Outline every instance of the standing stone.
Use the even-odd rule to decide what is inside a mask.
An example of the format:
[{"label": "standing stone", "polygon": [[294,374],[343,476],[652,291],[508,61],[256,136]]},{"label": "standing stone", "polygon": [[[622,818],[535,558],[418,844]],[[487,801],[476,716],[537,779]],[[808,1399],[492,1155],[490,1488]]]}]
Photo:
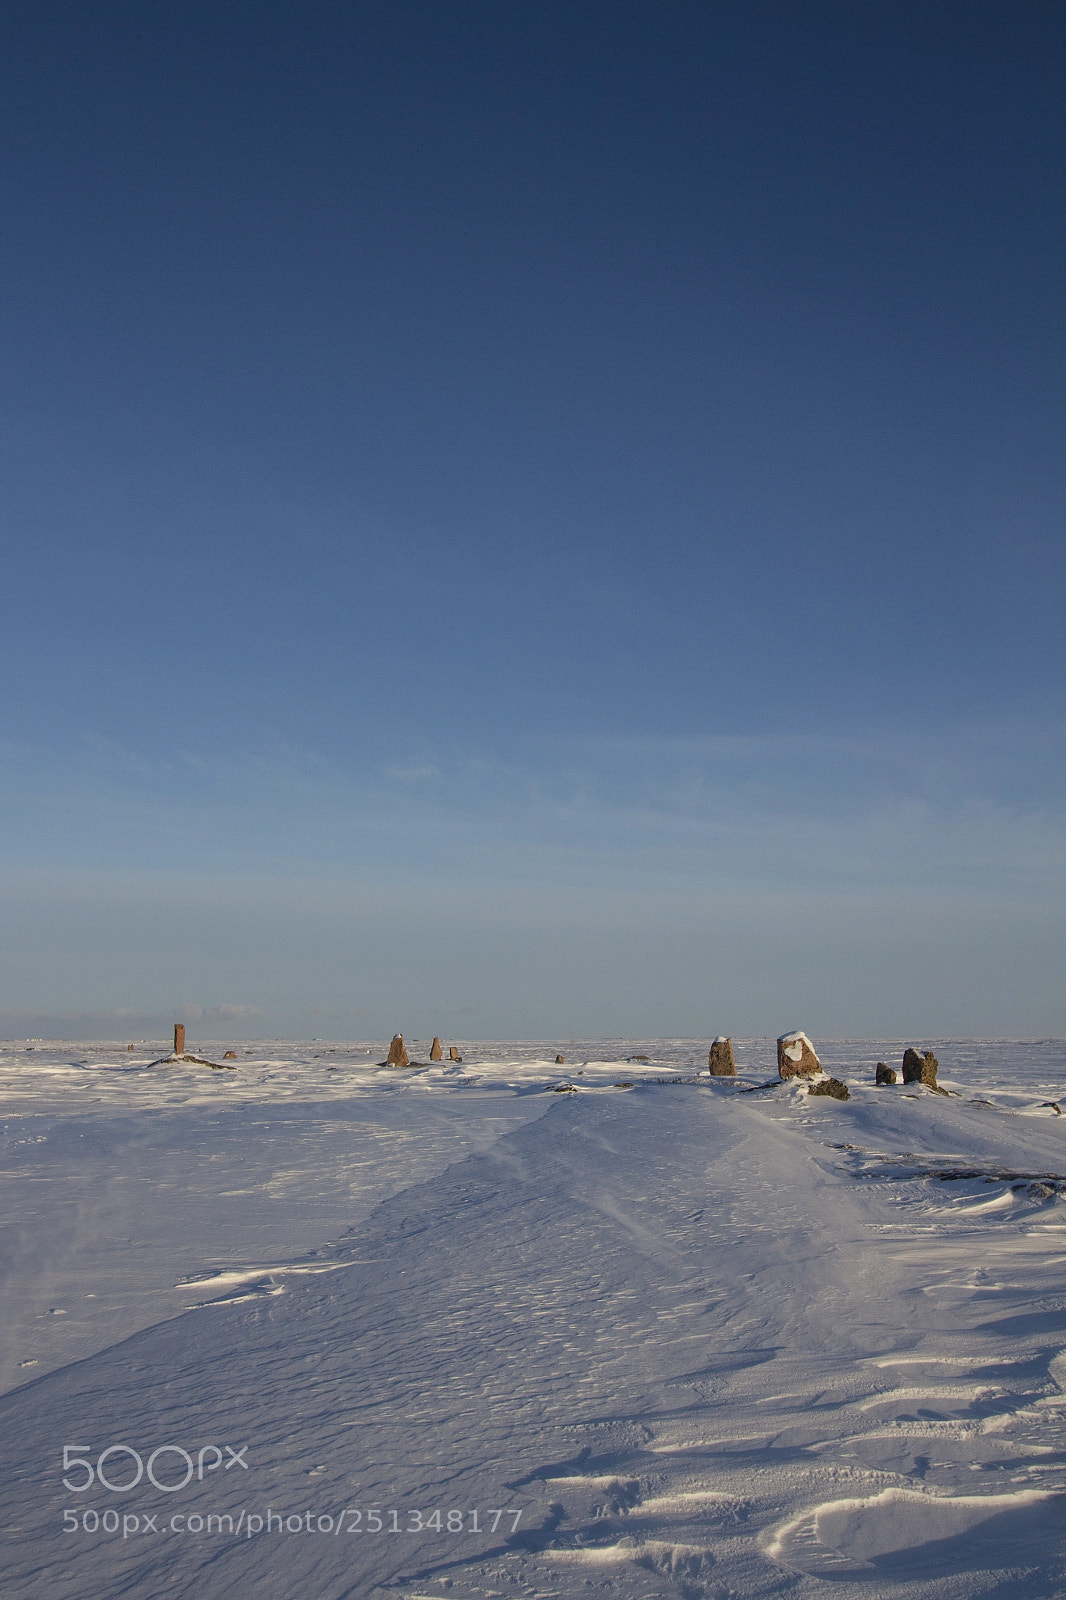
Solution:
[{"label": "standing stone", "polygon": [[709,1071],[712,1076],[736,1076],[736,1068],[731,1038],[719,1036],[713,1040],[709,1053]]},{"label": "standing stone", "polygon": [[398,1034],[393,1037],[389,1050],[386,1065],[397,1067],[405,1067],[410,1065],[409,1057],[402,1034]]},{"label": "standing stone", "polygon": [[821,1064],[807,1036],[801,1030],[778,1037],[777,1050],[779,1077],[786,1079],[796,1076],[811,1076],[819,1074],[823,1071]]},{"label": "standing stone", "polygon": [[876,1068],[875,1081],[877,1086],[892,1085],[897,1084],[897,1075],[894,1069],[890,1068],[883,1062],[878,1062]]},{"label": "standing stone", "polygon": [[185,1028],[183,1024],[177,1023],[174,1026],[174,1042],[173,1055],[178,1056],[183,1055],[185,1050]]},{"label": "standing stone", "polygon": [[556,1056],[555,1060],[556,1064],[564,1064],[564,1057],[561,1053]]},{"label": "standing stone", "polygon": [[430,1057],[431,1061],[440,1061],[443,1057],[443,1053],[440,1038],[436,1035],[433,1040],[430,1052]]},{"label": "standing stone", "polygon": [[912,1047],[908,1047],[903,1056],[902,1075],[904,1084],[919,1083],[933,1088],[937,1087],[938,1060],[929,1050],[922,1055]]},{"label": "standing stone", "polygon": [[449,1048],[449,1059],[454,1062],[461,1062],[462,1058],[454,1045]]}]

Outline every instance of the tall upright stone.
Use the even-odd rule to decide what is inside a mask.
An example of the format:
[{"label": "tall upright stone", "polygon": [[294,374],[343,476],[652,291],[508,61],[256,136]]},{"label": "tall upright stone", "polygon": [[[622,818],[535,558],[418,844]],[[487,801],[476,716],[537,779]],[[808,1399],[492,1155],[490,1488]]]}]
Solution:
[{"label": "tall upright stone", "polygon": [[908,1047],[903,1056],[902,1075],[904,1084],[919,1083],[933,1088],[937,1087],[938,1060],[929,1050],[922,1054],[912,1047]]},{"label": "tall upright stone", "polygon": [[439,1036],[434,1036],[430,1051],[430,1061],[440,1061],[443,1057],[443,1052]]},{"label": "tall upright stone", "polygon": [[183,1024],[177,1023],[174,1026],[174,1042],[173,1055],[178,1056],[184,1055],[185,1050],[185,1028]]},{"label": "tall upright stone", "polygon": [[802,1031],[796,1031],[779,1037],[777,1041],[777,1052],[779,1076],[783,1079],[799,1076],[813,1076],[821,1073],[823,1069],[810,1041]]},{"label": "tall upright stone", "polygon": [[712,1076],[736,1076],[736,1068],[731,1038],[719,1036],[713,1040],[709,1053],[709,1071]]},{"label": "tall upright stone", "polygon": [[391,1042],[386,1064],[395,1067],[405,1067],[410,1065],[409,1057],[402,1034],[396,1034]]},{"label": "tall upright stone", "polygon": [[455,1062],[461,1062],[462,1058],[454,1045],[449,1048],[449,1060]]}]

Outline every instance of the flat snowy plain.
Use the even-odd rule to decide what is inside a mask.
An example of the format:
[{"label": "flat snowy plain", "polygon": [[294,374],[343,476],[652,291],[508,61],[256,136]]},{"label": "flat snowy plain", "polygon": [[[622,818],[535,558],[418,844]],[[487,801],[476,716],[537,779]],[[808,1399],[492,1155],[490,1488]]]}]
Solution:
[{"label": "flat snowy plain", "polygon": [[[773,1041],[737,1039],[738,1079],[709,1080],[705,1041],[462,1045],[463,1064],[384,1070],[385,1044],[239,1044],[236,1071],[146,1064],[166,1046],[8,1044],[0,1048],[3,1315],[0,1342],[4,1596],[61,1599],[254,1596],[258,1600],[474,1597],[738,1597],[780,1595],[947,1600],[1066,1597],[1066,1115],[1066,1044],[916,1040],[816,1043],[826,1069],[850,1083],[850,1102],[808,1097],[804,1083],[777,1084]],[[934,1048],[947,1097],[919,1087],[874,1088],[876,1060],[899,1067],[905,1043]],[[189,1039],[216,1062],[227,1046]]]}]

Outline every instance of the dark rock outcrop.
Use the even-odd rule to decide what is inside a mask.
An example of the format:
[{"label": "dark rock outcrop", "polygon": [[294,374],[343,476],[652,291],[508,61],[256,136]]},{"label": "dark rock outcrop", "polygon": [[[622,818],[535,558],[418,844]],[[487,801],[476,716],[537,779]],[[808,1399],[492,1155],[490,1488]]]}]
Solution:
[{"label": "dark rock outcrop", "polygon": [[778,1069],[780,1078],[785,1079],[796,1076],[810,1076],[822,1073],[821,1064],[807,1036],[799,1030],[779,1037],[777,1042]]},{"label": "dark rock outcrop", "polygon": [[922,1054],[912,1047],[908,1047],[903,1056],[902,1075],[904,1084],[919,1083],[931,1088],[937,1088],[938,1059],[929,1050]]},{"label": "dark rock outcrop", "polygon": [[878,1062],[876,1068],[875,1082],[879,1086],[896,1084],[898,1080],[895,1070],[889,1067],[883,1062]]},{"label": "dark rock outcrop", "polygon": [[832,1077],[827,1077],[813,1081],[807,1091],[809,1095],[826,1096],[843,1101],[850,1100],[850,1093],[845,1083]]},{"label": "dark rock outcrop", "polygon": [[187,1064],[207,1067],[216,1071],[236,1071],[235,1066],[217,1063],[189,1052],[184,1052],[180,1054],[173,1054],[150,1063],[150,1067],[178,1064]]},{"label": "dark rock outcrop", "polygon": [[713,1040],[709,1053],[709,1071],[712,1076],[736,1076],[736,1068],[731,1038],[719,1036]]}]

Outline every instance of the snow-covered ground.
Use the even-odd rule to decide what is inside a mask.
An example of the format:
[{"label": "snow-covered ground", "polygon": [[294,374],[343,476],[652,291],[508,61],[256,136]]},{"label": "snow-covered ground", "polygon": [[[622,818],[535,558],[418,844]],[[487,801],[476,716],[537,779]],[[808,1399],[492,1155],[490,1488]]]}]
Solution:
[{"label": "snow-covered ground", "polygon": [[[3,1315],[0,1344],[4,1596],[312,1600],[488,1596],[737,1597],[781,1594],[1049,1600],[1066,1595],[1066,1116],[1066,1044],[914,1041],[815,1043],[827,1069],[850,1084],[852,1099],[808,1098],[803,1081],[760,1087],[776,1077],[773,1040],[735,1040],[739,1078],[709,1080],[705,1042],[649,1041],[462,1046],[463,1064],[383,1070],[386,1043],[237,1045],[236,1072],[148,1064],[165,1046],[0,1046]],[[876,1060],[898,1067],[906,1042],[936,1051],[946,1097],[920,1087],[873,1088]],[[189,1040],[216,1062],[227,1046]]]}]

